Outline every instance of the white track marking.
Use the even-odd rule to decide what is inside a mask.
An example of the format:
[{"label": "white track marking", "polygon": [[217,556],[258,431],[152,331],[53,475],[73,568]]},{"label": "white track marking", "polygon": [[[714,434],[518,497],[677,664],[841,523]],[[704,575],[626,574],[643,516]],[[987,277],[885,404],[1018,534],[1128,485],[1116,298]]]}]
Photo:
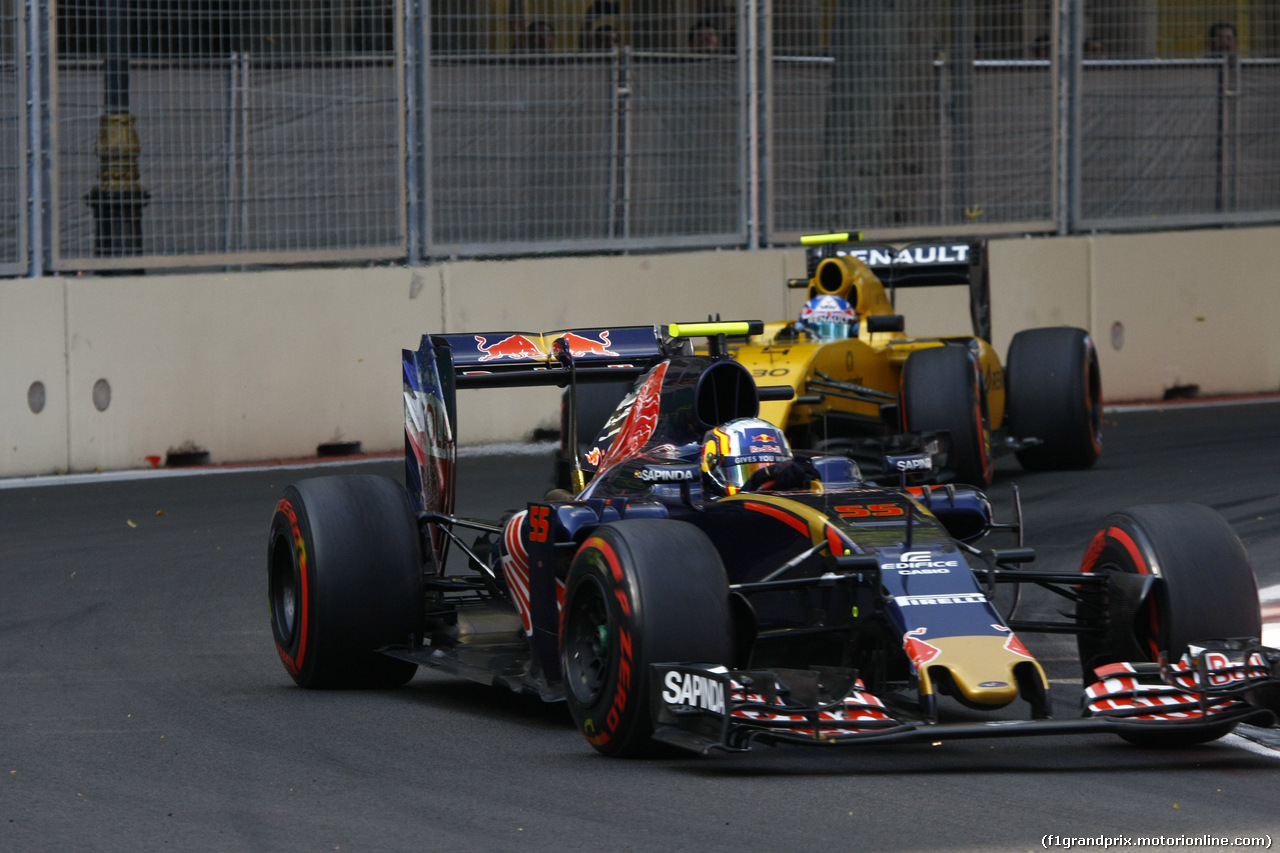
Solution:
[{"label": "white track marking", "polygon": [[1259,589],[1259,599],[1262,604],[1263,616],[1262,636],[1261,641],[1263,645],[1274,647],[1280,647],[1280,584]]},{"label": "white track marking", "polygon": [[[404,458],[400,452],[346,457],[328,457],[273,463],[254,463],[147,469],[139,469],[60,475],[45,475],[4,479],[0,477],[0,489],[61,485],[76,485],[96,483],[133,481],[150,479],[255,472],[274,470],[288,471],[333,465],[359,465],[388,462]],[[557,446],[556,442],[533,443],[500,443],[459,447],[457,456],[461,459],[508,455],[550,455]]]},{"label": "white track marking", "polygon": [[[367,456],[321,458],[272,463],[255,463],[156,469],[137,469],[103,472],[9,478],[0,478],[0,489],[55,485],[72,485],[103,482],[116,482],[163,477],[188,476],[269,470],[294,470],[329,464],[364,464],[398,458],[400,454],[392,453]],[[1186,400],[1104,404],[1103,412],[1111,414],[1181,408],[1203,408],[1272,403],[1280,402],[1280,394],[1262,394]],[[498,455],[534,455],[553,452],[558,442],[507,442],[459,447],[458,458],[484,457]]]},{"label": "white track marking", "polygon": [[1104,404],[1103,411],[1108,414],[1146,412],[1167,409],[1171,410],[1178,409],[1206,408],[1273,403],[1280,402],[1280,395],[1272,394],[1210,398],[1127,403]]},{"label": "white track marking", "polygon": [[1222,738],[1220,743],[1256,754],[1280,760],[1280,750],[1252,740],[1234,733]]},{"label": "white track marking", "polygon": [[[329,464],[359,465],[398,458],[400,453],[293,460],[274,463],[269,462],[156,469],[136,469],[102,472],[8,478],[0,478],[0,489],[55,485],[75,485],[88,483],[128,481],[153,478],[231,473],[243,471],[294,470]],[[1280,402],[1280,393],[1185,400],[1110,404],[1102,406],[1105,413],[1111,414],[1181,408],[1200,408],[1275,403]],[[458,458],[468,458],[501,455],[534,455],[552,452],[557,446],[556,442],[507,442],[459,447]]]}]

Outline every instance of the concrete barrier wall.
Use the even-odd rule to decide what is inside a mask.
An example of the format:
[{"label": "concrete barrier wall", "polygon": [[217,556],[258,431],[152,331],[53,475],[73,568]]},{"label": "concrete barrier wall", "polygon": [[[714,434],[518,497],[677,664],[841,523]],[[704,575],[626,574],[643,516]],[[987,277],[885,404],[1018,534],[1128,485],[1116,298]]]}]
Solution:
[{"label": "concrete barrier wall", "polygon": [[68,412],[66,338],[66,292],[63,279],[0,279],[0,476],[42,473],[66,470],[68,465]]},{"label": "concrete barrier wall", "polygon": [[[402,445],[399,351],[416,347],[422,332],[541,331],[579,326],[699,320],[716,313],[727,319],[795,317],[804,293],[785,289],[785,279],[804,275],[803,252],[791,249],[748,252],[699,252],[633,256],[453,262],[423,267],[130,277],[80,276],[0,280],[0,477],[145,467],[180,449],[206,450],[214,463],[306,457],[327,441],[359,441],[366,452],[398,451]],[[1107,400],[1159,399],[1171,386],[1198,385],[1203,394],[1280,390],[1280,342],[1269,327],[1280,314],[1280,228],[1135,235],[997,240],[990,242],[994,343],[1002,354],[1017,330],[1042,325],[1074,324],[1091,330],[1098,345]],[[517,439],[557,424],[558,392],[553,389],[461,393],[459,437],[464,444]],[[963,288],[901,291],[898,303],[910,334],[968,333],[967,297]]]},{"label": "concrete barrier wall", "polygon": [[1280,230],[1252,229],[1156,234],[1128,237],[1099,237],[1090,242],[1089,277],[1091,283],[1091,322],[1098,345],[1107,397],[1118,400],[1159,398],[1167,388],[1196,385],[1202,395],[1280,391]]},{"label": "concrete barrier wall", "polygon": [[1005,240],[991,242],[994,344],[1004,353],[1014,331],[1035,326],[1065,324],[1089,328],[1097,346],[1105,399],[1112,402],[1160,399],[1171,388],[1194,385],[1202,396],[1280,391],[1280,340],[1274,332],[1280,313],[1280,229],[1256,228],[1032,240]]},{"label": "concrete barrier wall", "polygon": [[[428,267],[129,277],[74,276],[0,281],[0,477],[146,467],[179,450],[205,450],[214,463],[313,456],[319,443],[358,440],[366,452],[398,451],[402,446],[401,348],[415,348],[424,332],[514,330],[537,331],[596,324],[638,324],[705,319],[710,313],[746,318],[771,318],[789,310],[784,279],[804,274],[803,254],[794,252],[706,252],[648,256],[451,263]],[[537,427],[558,426],[558,392],[554,389],[461,394],[459,436],[465,444],[520,439]],[[43,382],[47,403],[38,414],[27,404],[28,388]]]}]

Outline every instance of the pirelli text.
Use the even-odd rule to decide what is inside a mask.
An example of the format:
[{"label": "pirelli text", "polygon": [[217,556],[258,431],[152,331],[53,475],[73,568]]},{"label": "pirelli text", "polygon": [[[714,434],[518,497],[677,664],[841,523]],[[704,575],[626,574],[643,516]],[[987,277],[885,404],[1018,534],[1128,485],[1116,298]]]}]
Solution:
[{"label": "pirelli text", "polygon": [[1070,836],[1047,834],[1040,839],[1043,849],[1077,849],[1081,850],[1098,849],[1104,850],[1128,848],[1196,848],[1216,850],[1231,848],[1242,848],[1271,849],[1272,839],[1270,835],[1254,836],[1224,836],[1206,835],[1196,836],[1182,835],[1160,836]]}]

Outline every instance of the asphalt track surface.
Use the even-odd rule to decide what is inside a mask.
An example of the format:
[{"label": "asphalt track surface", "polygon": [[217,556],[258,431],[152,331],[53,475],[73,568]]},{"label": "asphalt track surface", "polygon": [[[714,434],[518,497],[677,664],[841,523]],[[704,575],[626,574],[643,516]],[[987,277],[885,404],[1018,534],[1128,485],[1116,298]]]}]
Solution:
[{"label": "asphalt track surface", "polygon": [[[1280,737],[1258,728],[1203,746],[1168,752],[1132,747],[1107,734],[834,749],[762,746],[747,754],[621,762],[600,757],[579,737],[563,707],[424,670],[402,690],[317,692],[295,688],[276,657],[268,624],[265,573],[266,530],[273,506],[287,482],[317,473],[374,472],[399,477],[400,463],[383,460],[305,470],[283,468],[124,479],[1,482],[0,495],[0,849],[15,851],[721,850],[1018,851],[1045,849],[1045,836],[1109,838],[1113,848],[1147,835],[1192,841],[1161,849],[1226,850],[1237,836],[1280,840]],[[1046,570],[1075,570],[1094,529],[1109,510],[1138,503],[1191,500],[1212,505],[1226,516],[1251,552],[1261,587],[1280,586],[1280,403],[1127,411],[1107,415],[1104,456],[1094,471],[1027,475],[1003,460],[991,495],[1000,515],[1008,516],[1012,482],[1021,489],[1029,538]],[[459,513],[488,518],[540,495],[551,469],[543,454],[464,458]],[[1023,635],[1050,671],[1058,716],[1073,716],[1080,688],[1071,641]]]}]

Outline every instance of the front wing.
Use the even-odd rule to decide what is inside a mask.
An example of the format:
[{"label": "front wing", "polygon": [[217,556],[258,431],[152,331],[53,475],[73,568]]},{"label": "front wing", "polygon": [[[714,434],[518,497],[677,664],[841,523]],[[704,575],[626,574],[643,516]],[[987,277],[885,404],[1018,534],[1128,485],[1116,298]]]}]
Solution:
[{"label": "front wing", "polygon": [[1236,723],[1276,725],[1280,711],[1280,651],[1238,639],[1200,643],[1175,664],[1112,664],[1096,670],[1099,680],[1085,690],[1083,717],[1071,719],[1005,719],[976,722],[937,723],[892,708],[869,691],[853,671],[840,669],[737,671],[707,664],[654,664],[649,675],[656,740],[704,754],[713,750],[746,751],[754,742],[833,746],[873,742],[935,742],[940,740],[1084,733],[1178,733]]}]

